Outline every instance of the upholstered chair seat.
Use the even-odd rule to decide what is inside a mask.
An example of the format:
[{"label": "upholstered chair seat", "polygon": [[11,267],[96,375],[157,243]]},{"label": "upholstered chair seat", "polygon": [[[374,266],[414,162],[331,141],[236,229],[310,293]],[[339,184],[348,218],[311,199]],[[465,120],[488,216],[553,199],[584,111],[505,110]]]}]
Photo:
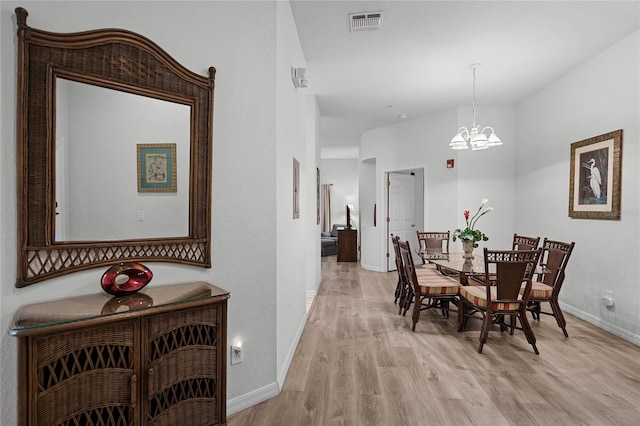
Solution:
[{"label": "upholstered chair seat", "polygon": [[[435,268],[424,265],[420,268],[416,268],[413,258],[409,242],[407,241],[397,240],[401,256],[406,278],[413,289],[413,310],[412,319],[413,323],[412,330],[415,331],[416,325],[419,321],[421,311],[433,308],[440,309],[444,317],[448,317],[450,309],[450,303],[453,302],[457,303],[458,291],[460,285],[458,281],[452,278],[444,276]],[[405,312],[411,304],[410,300],[406,307]]]},{"label": "upholstered chair seat", "polygon": [[[459,288],[460,295],[474,304],[483,308],[487,308],[488,304],[486,290],[484,286],[465,286]],[[491,311],[502,310],[517,310],[521,302],[508,303],[508,302],[496,301],[497,297],[497,287],[496,286],[490,288],[492,301],[491,304]],[[518,297],[518,301],[522,301],[522,296],[521,293]]]}]

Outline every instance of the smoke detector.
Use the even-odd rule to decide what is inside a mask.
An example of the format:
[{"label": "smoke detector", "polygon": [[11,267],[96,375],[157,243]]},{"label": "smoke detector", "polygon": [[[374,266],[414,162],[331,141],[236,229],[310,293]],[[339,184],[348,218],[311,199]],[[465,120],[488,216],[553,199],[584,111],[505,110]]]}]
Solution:
[{"label": "smoke detector", "polygon": [[354,13],[349,14],[350,32],[354,32],[370,30],[376,30],[381,27],[382,19],[382,11],[378,11],[376,12]]}]

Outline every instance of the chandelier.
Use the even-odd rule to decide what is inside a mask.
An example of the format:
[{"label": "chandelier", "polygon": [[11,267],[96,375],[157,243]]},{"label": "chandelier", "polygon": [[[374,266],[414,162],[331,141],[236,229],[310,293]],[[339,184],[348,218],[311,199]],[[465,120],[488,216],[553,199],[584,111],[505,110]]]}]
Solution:
[{"label": "chandelier", "polygon": [[486,127],[482,128],[476,124],[476,93],[475,88],[476,72],[476,68],[480,66],[480,63],[475,63],[468,67],[472,69],[473,77],[473,119],[472,128],[460,127],[457,133],[449,144],[452,149],[459,150],[468,149],[470,144],[472,150],[480,150],[487,149],[491,147],[501,145],[502,141],[497,136],[492,127]]}]

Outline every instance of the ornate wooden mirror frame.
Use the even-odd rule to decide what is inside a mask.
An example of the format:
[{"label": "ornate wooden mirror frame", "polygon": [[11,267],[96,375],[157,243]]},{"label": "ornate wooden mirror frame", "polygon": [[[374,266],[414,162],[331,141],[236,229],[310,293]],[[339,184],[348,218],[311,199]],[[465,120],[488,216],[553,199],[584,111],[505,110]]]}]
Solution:
[{"label": "ornate wooden mirror frame", "polygon": [[[149,39],[130,31],[115,29],[104,29],[64,34],[43,31],[26,26],[27,10],[16,8],[18,41],[17,56],[17,152],[18,262],[16,287],[22,287],[47,279],[77,271],[111,264],[121,261],[163,261],[207,267],[211,266],[211,244],[210,235],[213,95],[215,68],[209,67],[209,78],[190,72]],[[189,232],[188,236],[104,241],[55,241],[55,104],[55,76],[62,76],[79,82],[186,105],[190,107]]]}]

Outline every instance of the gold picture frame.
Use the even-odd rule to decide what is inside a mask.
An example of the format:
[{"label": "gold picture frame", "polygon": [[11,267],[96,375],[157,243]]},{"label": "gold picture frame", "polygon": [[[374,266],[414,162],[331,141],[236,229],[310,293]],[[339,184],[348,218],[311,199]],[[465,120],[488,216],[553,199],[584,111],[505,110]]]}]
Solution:
[{"label": "gold picture frame", "polygon": [[569,217],[573,218],[596,219],[619,220],[621,215],[621,167],[623,130],[614,131],[577,142],[571,144],[570,171]]},{"label": "gold picture frame", "polygon": [[177,185],[176,144],[172,143],[160,144],[137,144],[137,184],[138,192],[177,192]]}]

